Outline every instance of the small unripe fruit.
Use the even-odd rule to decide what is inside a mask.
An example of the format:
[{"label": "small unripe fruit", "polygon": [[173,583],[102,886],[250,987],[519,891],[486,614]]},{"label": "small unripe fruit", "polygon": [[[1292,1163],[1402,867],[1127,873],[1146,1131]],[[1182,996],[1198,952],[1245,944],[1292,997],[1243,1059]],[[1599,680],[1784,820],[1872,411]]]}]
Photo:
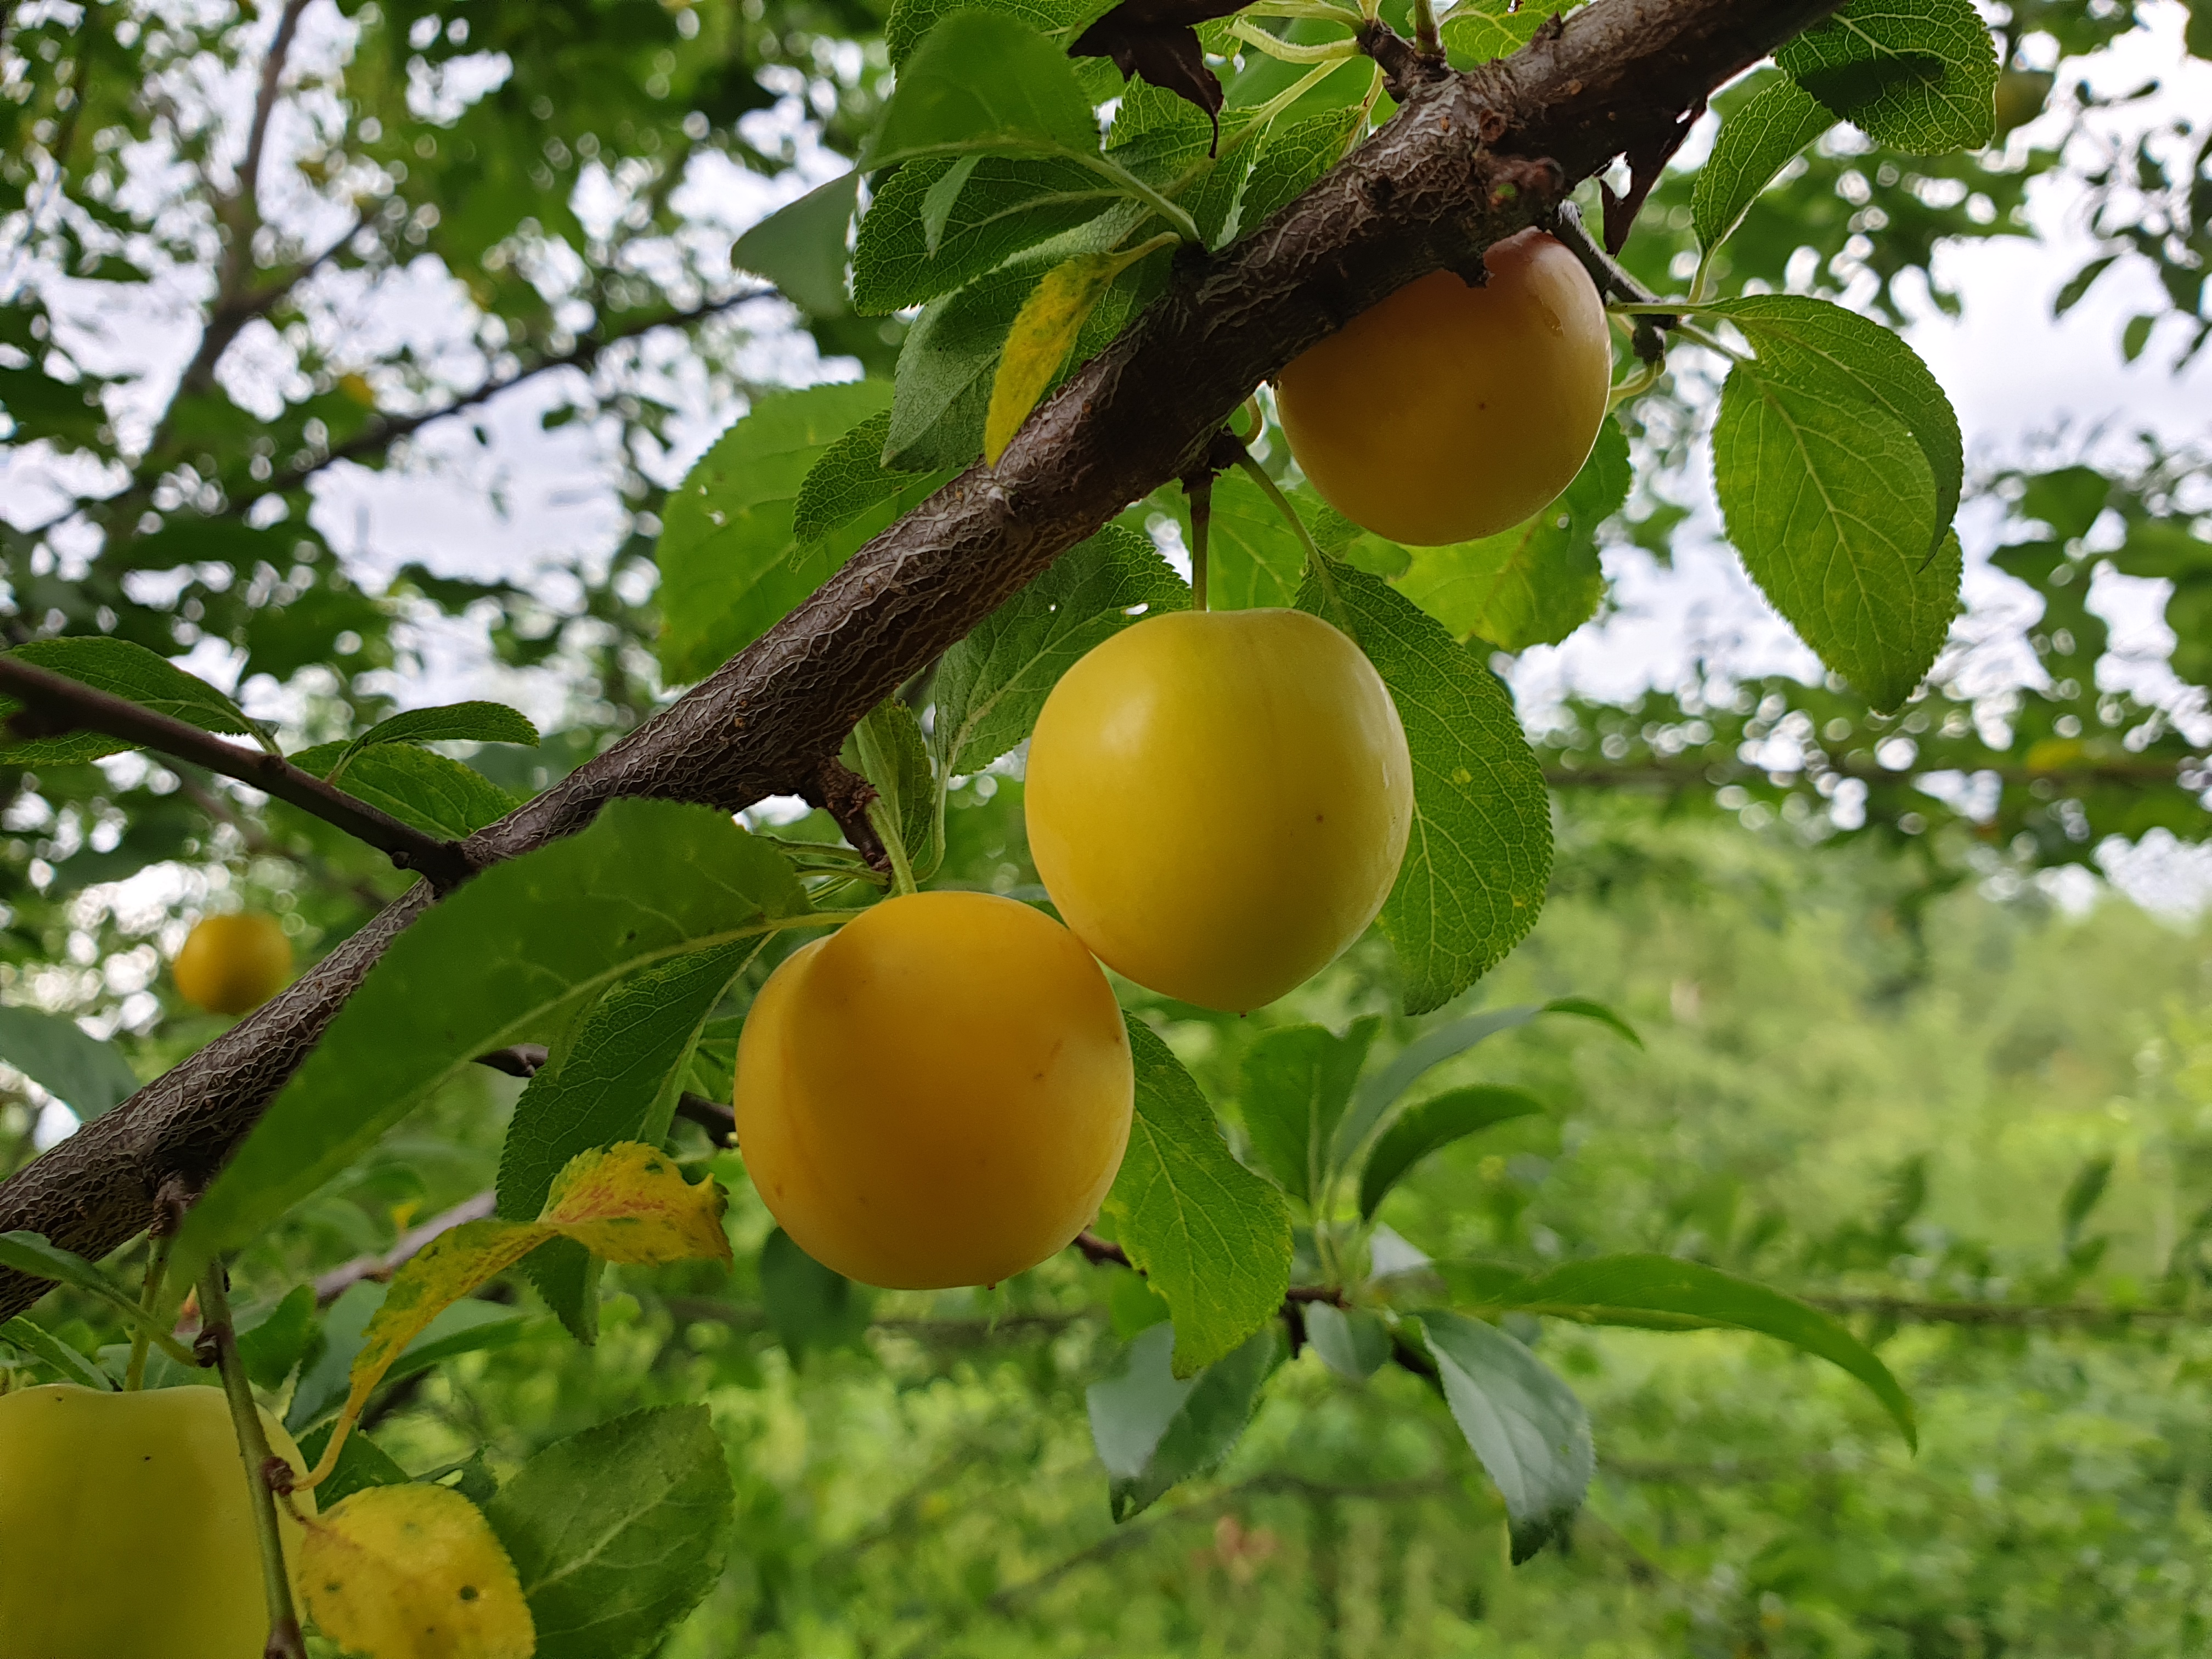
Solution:
[{"label": "small unripe fruit", "polygon": [[1133,1120],[1133,1074],[1126,1029],[1106,977],[1079,939],[1042,912],[993,894],[935,890],[891,898],[785,960],[757,995],[740,1037],[734,1092],[736,1133],[750,1178],[783,1230],[815,1260],[852,1279],[890,1289],[997,1284],[1063,1249],[1095,1214],[1121,1164]]},{"label": "small unripe fruit", "polygon": [[1528,519],[1564,492],[1589,455],[1607,408],[1612,359],[1603,304],[1581,262],[1558,240],[1531,228],[1495,245],[1486,253],[1486,286],[1472,287],[1453,271],[1435,271],[1401,289],[1287,365],[1276,381],[1276,406],[1293,456],[1316,490],[1339,512],[1376,535],[1409,545],[1440,545],[1489,536]]},{"label": "small unripe fruit", "polygon": [[245,1014],[275,995],[290,981],[294,959],[290,943],[276,919],[257,912],[207,915],[191,930],[173,963],[174,981],[181,996],[210,1012],[230,1015]]},{"label": "small unripe fruit", "polygon": [[[225,1396],[220,1389],[196,1386],[122,1394],[53,1384],[0,1395],[0,1659],[258,1659],[270,1628],[247,1481]],[[281,1425],[261,1413],[272,1450],[305,1473],[296,1447]],[[301,1528],[278,1509],[289,1560],[297,1547]],[[312,1492],[294,1498],[312,1514]]]},{"label": "small unripe fruit", "polygon": [[1340,630],[1304,611],[1267,609],[1152,616],[1105,641],[1066,672],[1047,700],[1029,749],[1024,801],[1030,848],[1040,877],[1068,927],[1109,966],[1149,988],[1201,1006],[1240,1013],[1272,1001],[1311,976],[1360,936],[1388,899],[1407,845],[1413,805],[1411,760],[1395,705],[1366,656]]}]

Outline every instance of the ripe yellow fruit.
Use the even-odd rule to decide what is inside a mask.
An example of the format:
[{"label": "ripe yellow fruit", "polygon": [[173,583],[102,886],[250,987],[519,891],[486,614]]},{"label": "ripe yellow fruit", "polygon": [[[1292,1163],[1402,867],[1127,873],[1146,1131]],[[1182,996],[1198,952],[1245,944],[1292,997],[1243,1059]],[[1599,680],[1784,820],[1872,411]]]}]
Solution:
[{"label": "ripe yellow fruit", "polygon": [[[0,1395],[0,1659],[118,1659],[125,1654],[170,1659],[258,1659],[270,1628],[246,1480],[223,1392],[200,1385],[124,1394],[53,1384]],[[295,1443],[264,1411],[262,1421],[273,1450],[305,1473]],[[288,1559],[295,1559],[301,1528],[279,1509]],[[312,1493],[295,1499],[312,1513]]]},{"label": "ripe yellow fruit", "polygon": [[1441,545],[1489,536],[1531,517],[1565,489],[1590,453],[1607,407],[1612,361],[1604,306],[1580,261],[1559,242],[1532,228],[1492,246],[1486,256],[1488,285],[1472,288],[1453,271],[1432,272],[1400,289],[1288,364],[1276,381],[1276,406],[1293,455],[1317,491],[1338,511],[1376,535],[1409,545]]},{"label": "ripe yellow fruit", "polygon": [[1388,898],[1407,845],[1413,810],[1413,770],[1402,727],[1386,687],[1358,646],[1327,623],[1300,611],[1267,610],[1161,613],[1126,629],[1086,654],[1057,684],[1038,720],[1028,756],[1025,805],[1031,851],[1041,878],[1069,928],[1109,966],[1146,987],[1202,1006],[1241,1012],[1268,1003],[1311,976],[1360,936]]},{"label": "ripe yellow fruit", "polygon": [[207,915],[191,929],[173,966],[178,992],[191,1002],[211,1012],[232,1015],[245,1014],[275,995],[290,980],[293,966],[292,945],[276,919],[257,912]]},{"label": "ripe yellow fruit", "polygon": [[1133,1109],[1133,1073],[1126,1030],[1106,977],[1077,938],[1042,913],[1002,896],[935,890],[892,898],[787,958],[761,988],[741,1033],[734,1092],[737,1136],[750,1177],[781,1225],[811,1257],[849,1278],[889,1289],[996,1284],[1062,1249],[1095,1215],[1125,1152]]}]

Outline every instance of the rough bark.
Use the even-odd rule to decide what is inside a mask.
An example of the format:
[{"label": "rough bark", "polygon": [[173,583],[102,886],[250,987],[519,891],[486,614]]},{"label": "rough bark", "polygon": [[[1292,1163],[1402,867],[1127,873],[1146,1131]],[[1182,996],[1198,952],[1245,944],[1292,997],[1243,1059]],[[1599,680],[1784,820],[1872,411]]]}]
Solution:
[{"label": "rough bark", "polygon": [[[1436,269],[1474,270],[1488,245],[1539,220],[1567,188],[1626,152],[1648,150],[1717,87],[1841,4],[1841,0],[1600,0],[1513,57],[1462,75],[1431,69],[1390,36],[1373,44],[1407,100],[1392,121],[1304,195],[1222,254],[1188,258],[1159,301],[1037,410],[994,468],[974,467],[869,544],[775,629],[646,726],[466,845],[477,864],[515,855],[579,830],[611,798],[648,795],[738,810],[770,793],[809,793],[853,724],[1054,559],[1139,496],[1188,471],[1210,436],[1262,379],[1399,287]],[[88,1256],[102,1256],[144,1227],[155,1193],[172,1176],[203,1185],[243,1137],[389,941],[434,899],[420,884],[276,1000],[0,1186],[0,1231],[27,1227]],[[46,1287],[38,1281],[0,1273],[0,1316],[22,1309]]]}]

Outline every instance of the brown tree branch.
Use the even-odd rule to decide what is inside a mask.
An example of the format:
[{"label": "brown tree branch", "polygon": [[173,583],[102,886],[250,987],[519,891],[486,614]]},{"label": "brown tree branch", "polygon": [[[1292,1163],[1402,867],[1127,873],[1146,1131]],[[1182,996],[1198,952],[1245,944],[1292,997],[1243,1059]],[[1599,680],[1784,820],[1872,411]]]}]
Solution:
[{"label": "brown tree branch", "polygon": [[[1301,197],[1224,252],[1183,262],[1159,301],[1036,411],[994,467],[974,466],[870,543],[757,642],[636,732],[466,844],[477,864],[521,854],[580,829],[618,795],[681,799],[734,811],[769,794],[801,792],[867,711],[1121,507],[1182,474],[1257,383],[1396,289],[1436,269],[1474,269],[1487,246],[1554,209],[1561,189],[1677,125],[1684,110],[1840,4],[1840,0],[1599,0],[1512,58],[1419,86],[1383,128]],[[427,883],[411,890],[286,992],[177,1067],[0,1184],[0,1229],[30,1228],[79,1253],[99,1257],[143,1227],[153,1191],[171,1173],[205,1179],[234,1148],[391,940],[434,900]],[[0,1274],[0,1314],[28,1306],[42,1282]]]},{"label": "brown tree branch", "polygon": [[25,706],[7,722],[15,735],[35,738],[76,730],[105,733],[240,781],[331,823],[387,854],[397,866],[419,872],[442,891],[472,875],[476,866],[460,846],[428,835],[293,765],[279,755],[241,748],[195,726],[27,662],[0,656],[0,689]]}]

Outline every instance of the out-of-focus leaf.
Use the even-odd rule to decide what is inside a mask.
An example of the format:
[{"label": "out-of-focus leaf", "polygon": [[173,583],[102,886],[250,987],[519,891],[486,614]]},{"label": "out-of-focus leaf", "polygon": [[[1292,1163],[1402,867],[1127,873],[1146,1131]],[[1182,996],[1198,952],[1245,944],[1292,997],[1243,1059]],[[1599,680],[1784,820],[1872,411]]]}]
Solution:
[{"label": "out-of-focus leaf", "polygon": [[732,265],[765,278],[796,305],[817,317],[834,317],[852,308],[846,295],[847,237],[857,202],[860,173],[856,169],[836,177],[777,210],[739,236],[730,251]]},{"label": "out-of-focus leaf", "polygon": [[72,1019],[21,1006],[0,1006],[0,1058],[69,1106],[81,1121],[90,1121],[136,1092],[139,1084],[131,1067],[115,1048],[85,1033]]},{"label": "out-of-focus leaf", "polygon": [[1389,1191],[1421,1161],[1448,1145],[1502,1121],[1544,1113],[1543,1103],[1523,1089],[1495,1085],[1476,1085],[1448,1091],[1408,1108],[1377,1140],[1361,1171],[1360,1209],[1363,1218],[1371,1219]]},{"label": "out-of-focus leaf", "polygon": [[1283,1357],[1282,1338],[1272,1325],[1260,1329],[1227,1355],[1194,1375],[1182,1376],[1170,1364],[1170,1328],[1157,1325],[1137,1334],[1114,1370],[1087,1390],[1086,1399],[1095,1447],[1109,1475],[1109,1501],[1115,1522],[1127,1522],[1177,1483],[1218,1467],[1242,1436],[1266,1382]]}]

